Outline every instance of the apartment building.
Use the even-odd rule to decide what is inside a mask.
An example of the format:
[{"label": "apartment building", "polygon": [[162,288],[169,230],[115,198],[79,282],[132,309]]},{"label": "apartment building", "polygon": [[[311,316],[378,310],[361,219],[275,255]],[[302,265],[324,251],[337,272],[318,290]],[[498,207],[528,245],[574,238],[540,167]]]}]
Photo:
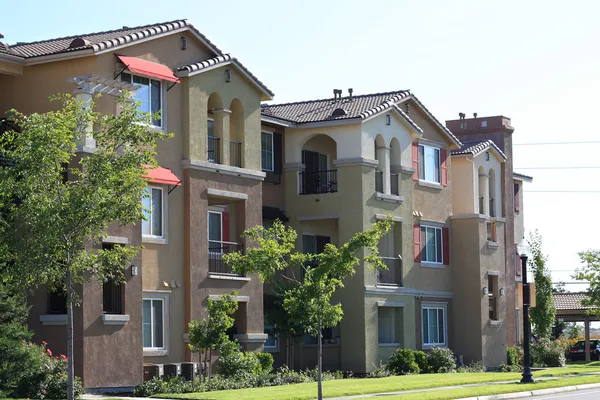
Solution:
[{"label": "apartment building", "polygon": [[[48,103],[48,96],[57,93],[72,93],[82,100],[90,100],[96,93],[104,93],[95,106],[100,113],[117,113],[113,95],[124,89],[132,90],[143,111],[161,111],[161,118],[153,121],[149,129],[159,129],[174,133],[174,138],[159,144],[157,159],[161,168],[148,171],[148,198],[143,199],[149,221],[127,227],[111,226],[103,245],[143,245],[144,249],[126,269],[126,286],[92,281],[82,287],[82,305],[75,312],[75,367],[87,390],[111,387],[131,387],[143,381],[143,364],[177,363],[196,359],[188,350],[186,336],[188,321],[205,317],[206,298],[237,290],[239,305],[233,334],[247,350],[261,349],[267,337],[263,332],[263,284],[254,276],[236,276],[223,262],[221,254],[244,248],[247,244],[240,237],[241,232],[262,222],[262,181],[266,177],[261,167],[261,101],[270,100],[274,94],[235,58],[219,49],[186,20],[163,23],[13,45],[0,44],[0,113],[13,108],[25,113],[44,112],[58,105]],[[63,296],[42,289],[32,296],[29,324],[38,342],[45,340],[55,353],[66,353],[66,316]],[[95,142],[89,136],[78,150],[79,156],[94,152]]]}]

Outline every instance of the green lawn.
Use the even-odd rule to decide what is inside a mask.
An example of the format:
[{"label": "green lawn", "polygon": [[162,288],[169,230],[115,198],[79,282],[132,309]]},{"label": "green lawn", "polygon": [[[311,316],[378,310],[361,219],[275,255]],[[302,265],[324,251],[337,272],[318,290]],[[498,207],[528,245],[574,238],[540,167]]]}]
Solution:
[{"label": "green lawn", "polygon": [[600,383],[600,376],[585,376],[581,377],[568,378],[546,381],[537,382],[532,384],[501,384],[477,387],[454,389],[432,392],[413,393],[402,395],[386,396],[385,400],[447,400],[490,395],[521,392],[579,385],[596,383]]},{"label": "green lawn", "polygon": [[[323,382],[324,397],[333,397],[420,389],[469,384],[517,380],[521,377],[520,373],[457,373],[455,374],[430,374],[406,376],[398,376],[374,379],[349,379]],[[316,394],[316,383],[307,383],[294,385],[221,391],[183,394],[169,394],[153,396],[166,398],[216,400],[274,400],[279,399],[302,400],[314,399]],[[534,372],[534,377],[547,377],[594,372],[600,372],[600,363],[593,365],[577,365]],[[596,382],[600,382],[600,376],[593,376]]]}]

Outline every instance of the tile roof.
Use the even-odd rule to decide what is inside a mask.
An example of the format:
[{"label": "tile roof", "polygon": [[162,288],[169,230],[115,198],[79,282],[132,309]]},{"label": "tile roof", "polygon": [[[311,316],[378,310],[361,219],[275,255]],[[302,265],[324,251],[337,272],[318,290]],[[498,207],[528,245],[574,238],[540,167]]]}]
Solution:
[{"label": "tile roof", "polygon": [[491,147],[498,152],[503,159],[507,159],[504,154],[492,140],[485,140],[481,141],[463,142],[461,148],[450,151],[452,155],[464,155],[469,154],[476,155],[485,150]]},{"label": "tile roof", "polygon": [[[400,90],[398,91],[361,95],[355,95],[351,102],[347,96],[338,101],[333,98],[314,100],[280,104],[270,104],[261,106],[261,111],[264,116],[273,117],[300,124],[303,123],[350,119],[355,118],[366,118],[389,107],[393,104],[406,97],[410,96],[409,90]],[[335,109],[341,109],[345,112],[335,116],[332,115]]]},{"label": "tile roof", "polygon": [[530,183],[533,181],[533,177],[531,176],[519,173],[513,171],[513,178],[525,181]]},{"label": "tile roof", "polygon": [[[213,58],[196,63],[183,66],[176,68],[176,72],[181,72],[187,75],[187,74],[214,68],[224,64],[234,63],[252,80],[256,82],[260,86],[273,98],[274,93],[269,89],[237,59],[229,54],[224,54]],[[176,73],[179,77],[181,75]]]},{"label": "tile roof", "polygon": [[27,43],[19,43],[9,46],[9,50],[15,55],[25,58],[30,58],[61,53],[92,49],[95,52],[108,49],[136,41],[172,31],[188,27],[204,41],[211,50],[220,55],[221,51],[215,46],[190,23],[186,20],[176,20],[162,23],[158,23],[136,27],[124,27],[120,29],[108,31],[84,34],[40,41]]},{"label": "tile roof", "polygon": [[587,297],[586,293],[582,292],[577,293],[556,293],[553,295],[554,299],[554,303],[557,311],[566,310],[587,310],[593,307],[582,306],[581,301]]}]

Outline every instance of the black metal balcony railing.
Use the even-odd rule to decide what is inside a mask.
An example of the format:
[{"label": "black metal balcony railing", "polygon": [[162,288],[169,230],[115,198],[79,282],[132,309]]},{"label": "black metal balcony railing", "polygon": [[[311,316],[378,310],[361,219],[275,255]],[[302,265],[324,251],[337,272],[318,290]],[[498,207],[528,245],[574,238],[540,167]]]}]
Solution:
[{"label": "black metal balcony railing", "polygon": [[402,261],[400,258],[384,257],[380,257],[388,269],[386,270],[377,270],[377,283],[383,285],[389,285],[402,286]]},{"label": "black metal balcony railing", "polygon": [[230,141],[229,147],[230,149],[230,165],[233,166],[238,167],[242,167],[242,142],[240,142]]},{"label": "black metal balcony railing", "polygon": [[391,194],[394,195],[399,196],[399,175],[394,173],[392,173],[391,175],[390,173],[391,181]]},{"label": "black metal balcony railing", "polygon": [[243,251],[244,248],[242,244],[230,242],[214,241],[209,240],[208,247],[208,255],[209,273],[241,276],[240,274],[236,274],[223,258],[223,254],[234,253],[232,252]]},{"label": "black metal balcony railing", "polygon": [[381,193],[385,192],[384,191],[383,186],[383,171],[375,171],[375,186],[376,192]]},{"label": "black metal balcony railing", "polygon": [[337,192],[337,170],[325,170],[327,171],[305,172],[300,172],[300,181],[301,185],[300,190],[300,194],[304,195],[307,194],[311,194],[330,193]]},{"label": "black metal balcony railing", "polygon": [[208,137],[208,147],[207,158],[208,162],[216,163],[219,164],[221,163],[220,150],[220,139],[215,137],[209,136]]}]

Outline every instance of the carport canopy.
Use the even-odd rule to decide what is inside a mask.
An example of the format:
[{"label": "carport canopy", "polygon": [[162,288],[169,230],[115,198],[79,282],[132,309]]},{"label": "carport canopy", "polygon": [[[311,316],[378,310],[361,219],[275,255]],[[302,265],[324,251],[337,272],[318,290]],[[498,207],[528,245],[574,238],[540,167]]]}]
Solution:
[{"label": "carport canopy", "polygon": [[584,322],[585,330],[585,357],[586,361],[590,361],[590,321],[600,321],[600,317],[597,310],[593,307],[585,306],[581,304],[582,300],[586,298],[586,293],[582,292],[577,292],[575,293],[554,293],[554,302],[556,310],[556,316],[559,321],[564,322]]}]

